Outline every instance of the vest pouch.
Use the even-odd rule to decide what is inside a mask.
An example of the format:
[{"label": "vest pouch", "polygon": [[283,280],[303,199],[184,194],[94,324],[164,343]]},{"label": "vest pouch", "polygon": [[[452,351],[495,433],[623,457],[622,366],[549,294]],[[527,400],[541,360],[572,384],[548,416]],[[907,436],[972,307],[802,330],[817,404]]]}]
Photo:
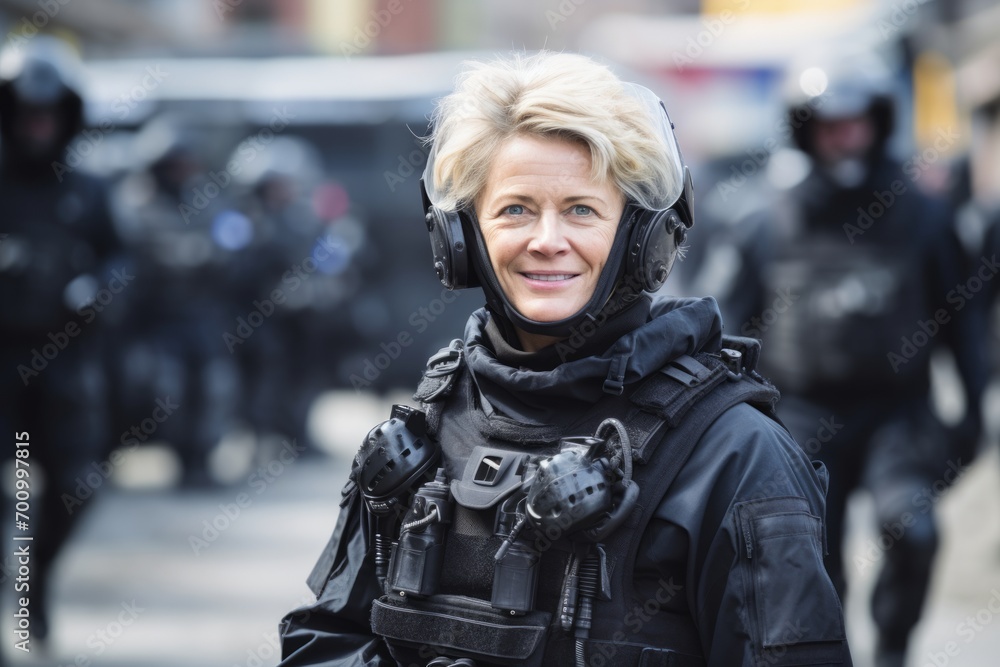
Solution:
[{"label": "vest pouch", "polygon": [[523,665],[527,667],[542,667],[551,613],[535,611],[518,616],[492,608],[490,602],[464,596],[437,594],[424,599],[399,600],[385,595],[373,602],[371,617],[372,631],[384,639],[393,658],[401,664],[423,666],[439,656],[474,659],[478,667]]},{"label": "vest pouch", "polygon": [[445,480],[443,469],[439,469],[434,480],[421,486],[413,498],[410,509],[404,517],[398,542],[393,544],[386,586],[387,593],[423,597],[437,592],[444,557],[447,529],[452,520],[453,510],[449,487]]}]

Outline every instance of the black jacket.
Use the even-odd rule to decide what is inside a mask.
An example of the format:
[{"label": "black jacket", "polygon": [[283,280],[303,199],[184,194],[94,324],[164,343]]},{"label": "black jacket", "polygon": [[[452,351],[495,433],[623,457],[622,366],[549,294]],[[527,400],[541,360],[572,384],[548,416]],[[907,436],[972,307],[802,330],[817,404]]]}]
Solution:
[{"label": "black jacket", "polygon": [[[976,292],[997,270],[988,253],[967,266],[946,203],[923,194],[905,165],[883,159],[861,185],[850,189],[837,186],[817,167],[797,186],[777,192],[768,205],[740,222],[733,240],[739,269],[728,289],[720,290],[720,302],[729,330],[765,340],[762,368],[786,395],[804,395],[823,402],[848,396],[860,403],[883,400],[887,396],[925,399],[930,391],[930,352],[942,344],[951,350],[976,421],[988,378],[983,365],[985,328]],[[795,377],[819,362],[826,369],[809,381],[797,382]]]},{"label": "black jacket", "polygon": [[[674,648],[670,635],[656,632],[659,610],[689,616],[697,636],[685,638],[681,643],[698,647],[709,667],[748,665],[851,664],[840,603],[823,567],[824,471],[816,469],[779,424],[747,404],[729,409],[708,428],[658,508],[641,541],[634,565],[635,590],[648,591],[656,609],[638,609],[621,620],[625,639],[659,637],[661,647]],[[594,331],[529,355],[510,347],[483,310],[471,316],[466,332],[468,367],[480,391],[486,420],[508,418],[537,428],[570,424],[600,400],[608,383],[622,382],[627,386],[650,376],[680,355],[719,350],[722,322],[713,299],[641,301]],[[372,636],[369,621],[370,602],[380,595],[361,522],[360,504],[348,498],[321,570],[330,572],[315,604],[293,611],[282,622],[283,666],[391,665],[379,638]]]}]

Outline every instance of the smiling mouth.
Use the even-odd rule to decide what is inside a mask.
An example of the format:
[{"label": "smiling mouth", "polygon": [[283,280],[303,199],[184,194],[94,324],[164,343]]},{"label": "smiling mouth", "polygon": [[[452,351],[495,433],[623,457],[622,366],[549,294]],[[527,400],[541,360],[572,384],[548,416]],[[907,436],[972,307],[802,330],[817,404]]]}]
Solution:
[{"label": "smiling mouth", "polygon": [[528,279],[542,281],[550,281],[552,282],[566,280],[570,279],[576,276],[576,274],[549,274],[527,273],[522,274]]}]

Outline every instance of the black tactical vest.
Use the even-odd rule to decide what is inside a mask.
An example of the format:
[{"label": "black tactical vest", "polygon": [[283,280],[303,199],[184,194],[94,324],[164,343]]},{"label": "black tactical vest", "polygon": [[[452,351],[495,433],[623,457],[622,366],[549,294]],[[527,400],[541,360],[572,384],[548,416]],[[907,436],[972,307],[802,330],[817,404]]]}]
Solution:
[{"label": "black tactical vest", "polygon": [[[921,219],[921,198],[900,195],[878,220],[862,229],[856,226],[857,217],[826,219],[834,214],[824,212],[822,220],[807,220],[813,214],[789,195],[776,200],[773,209],[776,220],[766,266],[761,270],[762,294],[766,295],[765,308],[752,325],[767,334],[768,354],[762,367],[767,376],[787,393],[828,392],[863,386],[874,392],[898,389],[901,377],[886,355],[897,350],[930,309],[920,282],[924,267],[917,233],[904,229],[907,222]],[[915,349],[907,370],[926,366],[930,345]]]},{"label": "black tactical vest", "polygon": [[[724,411],[744,401],[773,417],[778,392],[755,372],[760,344],[755,340],[724,337],[722,351],[681,357],[619,396],[606,396],[569,427],[529,426],[496,414],[487,417],[471,374],[464,368],[462,343],[458,339],[431,359],[415,398],[425,405],[430,433],[442,447],[442,464],[456,502],[447,535],[443,568],[437,593],[419,600],[388,593],[372,604],[372,630],[384,638],[397,662],[404,665],[426,665],[439,656],[473,659],[477,666],[582,664],[620,666],[704,666],[699,634],[683,600],[672,600],[681,582],[658,582],[654,590],[636,590],[633,569],[640,541],[656,508],[702,434]],[[555,454],[560,436],[589,436],[609,416],[624,423],[634,455],[633,479],[639,488],[639,500],[624,522],[601,543],[606,577],[599,585],[610,599],[593,599],[589,636],[578,644],[574,630],[560,626],[565,605],[560,595],[572,551],[581,547],[557,534],[535,534],[532,546],[540,555],[533,609],[517,613],[498,605],[494,587],[495,555],[503,542],[496,534],[498,508],[520,483],[519,473],[530,459]],[[502,574],[517,581],[518,571]],[[600,551],[594,545],[588,547],[595,558]]]}]

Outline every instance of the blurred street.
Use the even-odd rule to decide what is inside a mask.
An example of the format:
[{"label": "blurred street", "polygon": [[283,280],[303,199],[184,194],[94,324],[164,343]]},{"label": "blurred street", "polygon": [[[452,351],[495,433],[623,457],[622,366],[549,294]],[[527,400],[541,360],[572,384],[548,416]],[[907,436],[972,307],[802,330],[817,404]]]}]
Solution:
[{"label": "blurred street", "polygon": [[[61,560],[54,586],[53,633],[48,654],[15,655],[10,641],[4,640],[4,654],[15,664],[61,667],[92,665],[142,667],[272,667],[277,663],[277,622],[286,611],[311,598],[304,581],[335,523],[340,488],[348,472],[350,443],[360,441],[380,407],[357,399],[336,418],[339,455],[304,457],[280,468],[271,460],[228,488],[206,492],[106,489],[90,500],[94,503]],[[944,538],[925,621],[921,623],[910,666],[994,667],[1000,651],[1000,601],[1000,563],[1000,463],[994,446],[973,465],[954,489],[936,505]],[[874,637],[865,605],[879,558],[868,498],[859,495],[853,504],[849,562],[854,594],[847,613],[856,666],[870,666]],[[356,415],[351,424],[341,418],[350,411]]]},{"label": "blurred street", "polygon": [[[266,484],[238,484],[211,492],[139,491],[108,489],[97,496],[60,562],[53,587],[52,634],[47,655],[34,650],[27,660],[12,649],[10,630],[5,628],[4,652],[16,664],[55,666],[96,665],[142,667],[202,667],[275,665],[277,661],[277,624],[283,613],[308,598],[305,578],[331,532],[347,464],[324,458],[298,460]],[[206,531],[205,521],[221,528],[218,532]]]}]

